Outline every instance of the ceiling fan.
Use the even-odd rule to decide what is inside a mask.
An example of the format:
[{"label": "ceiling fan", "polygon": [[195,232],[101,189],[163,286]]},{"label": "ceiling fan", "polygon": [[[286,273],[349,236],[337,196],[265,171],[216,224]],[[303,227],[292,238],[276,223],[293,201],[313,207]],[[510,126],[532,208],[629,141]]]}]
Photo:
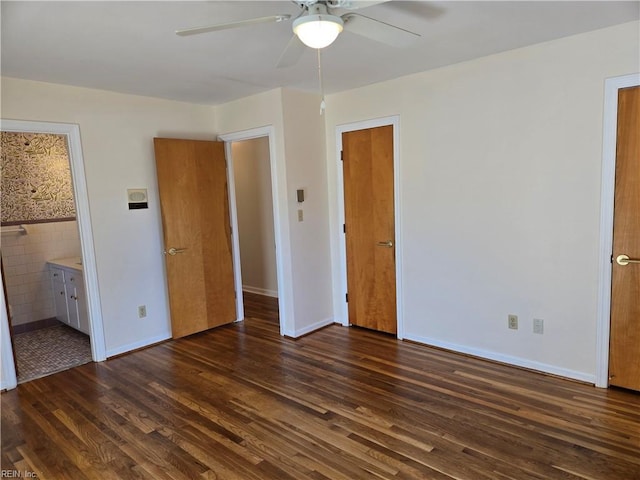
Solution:
[{"label": "ceiling fan", "polygon": [[[373,0],[369,1],[347,0],[300,0],[294,2],[301,10],[300,14],[293,20],[292,25],[294,34],[280,57],[277,67],[285,67],[293,65],[297,62],[304,51],[305,45],[312,48],[321,49],[331,44],[344,29],[367,38],[383,43],[399,47],[407,46],[420,37],[417,33],[353,12],[355,10],[378,4],[385,3],[390,0]],[[178,30],[174,33],[180,36],[185,36],[250,26],[263,23],[282,22],[291,19],[292,15],[288,14],[278,14],[270,16],[261,17],[213,25]]]}]

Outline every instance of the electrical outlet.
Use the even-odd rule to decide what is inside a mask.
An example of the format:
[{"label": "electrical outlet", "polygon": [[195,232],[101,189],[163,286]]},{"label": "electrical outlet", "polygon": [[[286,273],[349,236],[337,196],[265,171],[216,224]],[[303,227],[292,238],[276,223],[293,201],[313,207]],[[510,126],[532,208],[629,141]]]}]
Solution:
[{"label": "electrical outlet", "polygon": [[509,316],[508,314],[508,328],[511,329],[518,329],[518,319],[517,315],[510,314]]},{"label": "electrical outlet", "polygon": [[138,314],[139,318],[143,318],[147,316],[146,305],[140,305],[142,306],[138,306]]},{"label": "electrical outlet", "polygon": [[533,322],[533,333],[538,334],[543,334],[544,330],[544,320],[540,319],[534,319]]}]

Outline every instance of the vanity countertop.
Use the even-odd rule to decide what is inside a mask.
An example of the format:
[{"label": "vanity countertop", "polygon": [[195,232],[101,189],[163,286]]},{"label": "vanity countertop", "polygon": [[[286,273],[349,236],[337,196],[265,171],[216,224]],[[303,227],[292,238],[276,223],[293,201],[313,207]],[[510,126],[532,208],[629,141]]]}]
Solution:
[{"label": "vanity countertop", "polygon": [[50,260],[47,262],[51,265],[60,267],[65,268],[70,268],[82,272],[83,270],[82,261],[82,257],[70,257]]}]

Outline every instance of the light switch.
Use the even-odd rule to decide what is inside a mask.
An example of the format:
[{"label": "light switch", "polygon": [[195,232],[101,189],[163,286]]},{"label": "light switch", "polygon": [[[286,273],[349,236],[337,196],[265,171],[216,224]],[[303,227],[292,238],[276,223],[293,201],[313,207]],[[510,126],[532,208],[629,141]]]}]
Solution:
[{"label": "light switch", "polygon": [[298,211],[298,222],[302,222],[303,220],[303,211],[304,210],[300,209]]}]

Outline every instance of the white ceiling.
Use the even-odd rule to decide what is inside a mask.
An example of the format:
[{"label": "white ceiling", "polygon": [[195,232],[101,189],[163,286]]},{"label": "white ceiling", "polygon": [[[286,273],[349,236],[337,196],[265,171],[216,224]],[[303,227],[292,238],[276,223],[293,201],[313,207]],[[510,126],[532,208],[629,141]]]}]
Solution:
[{"label": "white ceiling", "polygon": [[[55,2],[1,1],[1,74],[7,76],[206,104],[218,104],[278,87],[289,87],[311,91],[319,90],[316,52],[308,48],[297,65],[281,69],[274,67],[291,36],[291,21],[227,30],[187,37],[178,37],[173,32],[178,29],[283,13],[298,15],[299,7],[292,1],[232,1],[190,2],[186,1],[100,2],[89,1]],[[409,48],[397,49],[345,31],[323,54],[324,85],[327,93],[341,91],[498,52],[639,19],[639,1],[532,2],[393,1],[359,10],[362,14],[422,34],[421,39]]]}]

